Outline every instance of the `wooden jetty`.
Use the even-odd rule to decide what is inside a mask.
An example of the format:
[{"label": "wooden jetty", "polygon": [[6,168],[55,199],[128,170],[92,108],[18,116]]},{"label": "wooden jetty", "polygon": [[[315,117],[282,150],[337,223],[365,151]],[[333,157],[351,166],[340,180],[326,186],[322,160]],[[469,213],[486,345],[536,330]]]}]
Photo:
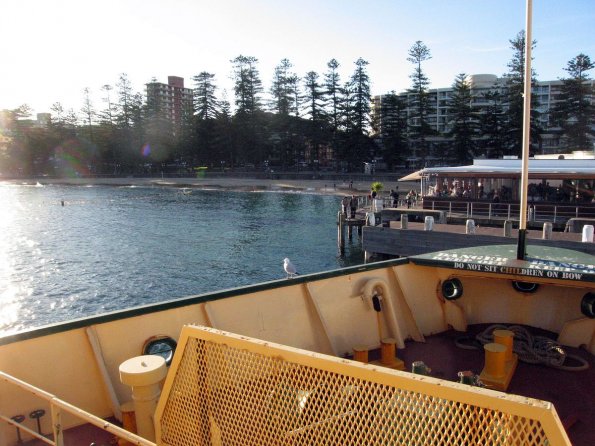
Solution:
[{"label": "wooden jetty", "polygon": [[[345,252],[345,228],[347,231],[347,236],[351,241],[353,233],[353,228],[356,228],[359,236],[362,237],[362,228],[366,225],[367,219],[361,216],[361,211],[358,217],[357,212],[355,218],[348,218],[343,211],[339,211],[337,216],[338,234],[338,248],[342,256]],[[380,214],[377,215],[380,217]]]},{"label": "wooden jetty", "polygon": [[[413,207],[384,208],[377,212],[372,212],[371,208],[365,205],[356,212],[356,218],[348,218],[343,212],[339,212],[337,217],[338,233],[338,250],[342,256],[345,252],[345,239],[352,239],[354,227],[361,238],[366,262],[374,255],[389,257],[410,256],[439,251],[476,246],[514,244],[518,235],[518,230],[512,228],[519,223],[514,219],[492,215],[488,218],[469,219],[462,215],[450,214],[442,210]],[[587,224],[595,225],[595,219],[569,219],[566,225],[554,222],[531,222],[527,236],[529,245],[546,245],[574,250],[595,256],[595,243],[581,241],[583,226]],[[432,222],[431,229],[426,228],[428,220]],[[369,221],[373,214],[374,222]]]},{"label": "wooden jetty", "polygon": [[[430,231],[427,227],[427,223],[407,222],[405,230],[400,222],[391,222],[389,226],[367,226],[363,228],[362,245],[368,260],[374,253],[392,257],[419,255],[430,252],[477,246],[515,244],[518,230],[512,228],[512,222],[508,222],[501,228],[472,226],[473,230],[469,233],[469,225],[434,224]],[[545,245],[575,250],[589,254],[595,255],[595,242],[581,242],[582,234],[563,232],[552,232],[551,224],[545,223],[542,231],[529,231],[527,235],[527,245]]]}]

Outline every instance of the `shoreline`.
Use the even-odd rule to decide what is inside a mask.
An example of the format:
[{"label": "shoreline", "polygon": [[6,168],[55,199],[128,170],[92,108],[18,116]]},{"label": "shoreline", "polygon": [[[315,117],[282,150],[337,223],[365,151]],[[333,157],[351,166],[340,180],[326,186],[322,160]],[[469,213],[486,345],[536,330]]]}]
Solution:
[{"label": "shoreline", "polygon": [[[191,188],[201,190],[220,190],[254,192],[270,191],[314,193],[324,195],[336,195],[341,196],[355,194],[368,194],[374,180],[364,181],[354,181],[351,189],[349,183],[341,181],[333,182],[321,180],[296,180],[216,177],[217,178],[150,178],[120,177],[118,178],[49,178],[0,180],[0,183],[28,185],[43,184],[81,186],[135,186],[148,187],[152,186],[163,187]],[[391,189],[397,188],[402,192],[415,187],[415,182],[405,182],[397,184],[385,184],[382,194],[388,194]]]}]

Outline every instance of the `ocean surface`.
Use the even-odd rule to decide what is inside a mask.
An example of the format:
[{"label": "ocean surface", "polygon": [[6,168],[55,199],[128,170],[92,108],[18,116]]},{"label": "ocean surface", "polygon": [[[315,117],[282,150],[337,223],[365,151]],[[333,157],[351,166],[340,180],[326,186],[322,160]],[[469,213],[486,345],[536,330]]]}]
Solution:
[{"label": "ocean surface", "polygon": [[0,335],[33,327],[186,296],[284,278],[283,259],[288,256],[301,274],[335,269],[364,262],[360,239],[356,235],[346,243],[346,256],[340,257],[337,250],[336,219],[341,197],[303,193],[263,192],[240,192],[193,190],[189,195],[177,188],[165,187],[56,186],[0,184]]}]

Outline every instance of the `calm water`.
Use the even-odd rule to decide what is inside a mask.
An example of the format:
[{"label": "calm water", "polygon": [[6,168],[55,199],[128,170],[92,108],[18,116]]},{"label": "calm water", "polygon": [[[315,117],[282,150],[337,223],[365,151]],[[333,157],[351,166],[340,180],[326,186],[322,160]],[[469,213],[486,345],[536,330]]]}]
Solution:
[{"label": "calm water", "polygon": [[343,258],[338,257],[336,242],[336,214],[340,205],[340,197],[297,193],[196,191],[186,196],[177,188],[141,187],[16,186],[0,184],[0,334],[60,321],[211,291],[284,278],[282,264],[284,257],[289,257],[302,274],[333,269],[364,262],[359,239],[356,235]]}]

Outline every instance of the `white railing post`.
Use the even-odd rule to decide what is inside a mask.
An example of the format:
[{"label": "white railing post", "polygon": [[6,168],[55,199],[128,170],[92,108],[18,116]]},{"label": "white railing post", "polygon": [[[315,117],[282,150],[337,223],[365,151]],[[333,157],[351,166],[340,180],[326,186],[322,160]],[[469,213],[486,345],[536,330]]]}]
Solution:
[{"label": "white railing post", "polygon": [[489,203],[488,208],[488,219],[491,219],[492,215],[492,205],[493,204]]},{"label": "white railing post", "polygon": [[63,435],[61,409],[51,402],[51,412],[52,426],[54,437],[54,441],[56,446],[64,446],[64,440]]},{"label": "white railing post", "polygon": [[553,219],[554,223],[556,222],[557,214],[557,206],[554,206],[554,215]]},{"label": "white railing post", "polygon": [[450,200],[449,205],[449,216],[452,216],[452,203]]}]

